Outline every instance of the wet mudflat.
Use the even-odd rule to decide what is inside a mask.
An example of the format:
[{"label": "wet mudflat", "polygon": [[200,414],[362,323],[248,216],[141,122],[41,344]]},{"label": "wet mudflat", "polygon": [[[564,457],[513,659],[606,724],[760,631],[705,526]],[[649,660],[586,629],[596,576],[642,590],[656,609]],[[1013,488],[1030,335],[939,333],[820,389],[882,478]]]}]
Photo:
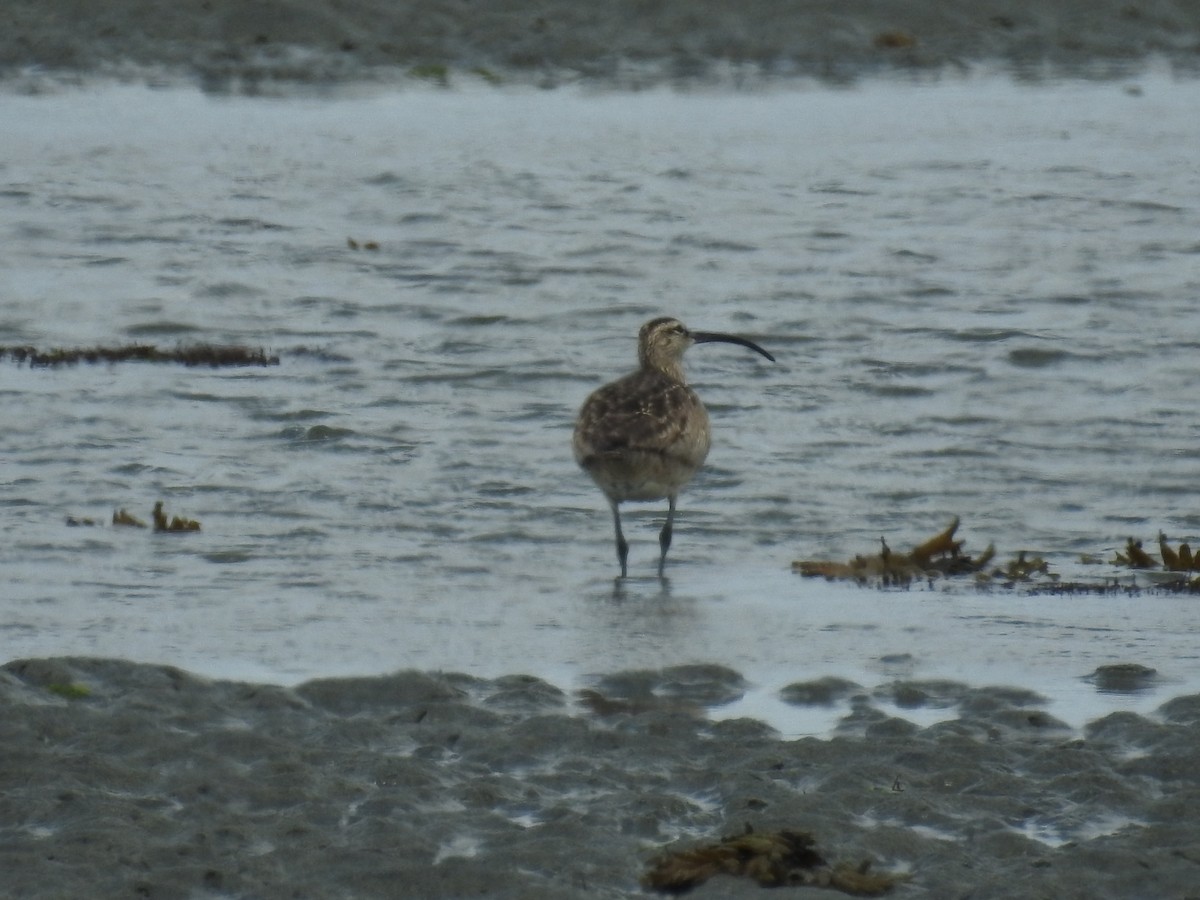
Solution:
[{"label": "wet mudflat", "polygon": [[[910,876],[895,892],[902,897],[1189,897],[1196,871],[1200,697],[1174,699],[1151,717],[1116,712],[1075,732],[1045,713],[1029,692],[941,683],[896,685],[911,704],[947,704],[954,716],[927,728],[884,713],[870,695],[858,696],[832,739],[785,740],[755,719],[711,721],[702,709],[739,691],[739,675],[719,666],[618,674],[596,686],[608,706],[583,706],[556,686],[527,676],[485,680],[462,675],[406,672],[378,678],[315,680],[291,688],[200,679],[175,668],[70,658],[8,663],[0,674],[4,710],[3,854],[6,889],[30,898],[79,893],[108,896],[383,897],[645,897],[640,882],[661,850],[702,844],[744,829],[810,831],[826,858]],[[695,889],[694,897],[760,896],[752,880],[720,874]],[[788,896],[835,896],[829,890],[795,887]]]}]

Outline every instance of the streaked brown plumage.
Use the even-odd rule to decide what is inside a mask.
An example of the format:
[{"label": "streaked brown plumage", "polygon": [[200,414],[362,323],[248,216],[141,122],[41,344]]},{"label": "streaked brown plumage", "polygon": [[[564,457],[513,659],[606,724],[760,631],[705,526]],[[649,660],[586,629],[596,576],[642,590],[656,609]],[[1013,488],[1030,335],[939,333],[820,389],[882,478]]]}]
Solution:
[{"label": "streaked brown plumage", "polygon": [[711,434],[708,414],[696,393],[686,384],[682,366],[683,353],[694,343],[723,342],[743,345],[774,361],[773,356],[751,341],[727,334],[690,331],[677,319],[666,317],[651,320],[640,328],[638,346],[640,369],[597,390],[588,397],[579,414],[573,436],[574,457],[605,494],[612,510],[621,575],[627,575],[628,545],[622,533],[619,510],[620,502],[668,499],[668,515],[660,535],[659,573],[661,577],[670,543],[678,492],[689,482],[704,462],[710,447]]}]

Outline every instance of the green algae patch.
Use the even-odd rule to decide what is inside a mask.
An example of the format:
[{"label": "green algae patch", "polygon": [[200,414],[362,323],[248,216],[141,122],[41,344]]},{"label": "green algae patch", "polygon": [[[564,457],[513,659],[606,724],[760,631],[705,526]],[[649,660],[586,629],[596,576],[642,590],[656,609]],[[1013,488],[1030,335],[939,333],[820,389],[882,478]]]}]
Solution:
[{"label": "green algae patch", "polygon": [[85,685],[78,683],[70,682],[68,683],[52,683],[47,685],[46,688],[49,692],[68,700],[78,700],[90,698],[93,692]]}]

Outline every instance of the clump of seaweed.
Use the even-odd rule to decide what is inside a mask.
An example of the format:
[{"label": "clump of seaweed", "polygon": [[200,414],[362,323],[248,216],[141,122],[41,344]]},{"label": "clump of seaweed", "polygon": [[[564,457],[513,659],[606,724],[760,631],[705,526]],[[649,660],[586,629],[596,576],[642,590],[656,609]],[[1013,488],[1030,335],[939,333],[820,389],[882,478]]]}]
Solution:
[{"label": "clump of seaweed", "polygon": [[665,853],[652,860],[649,871],[641,878],[644,888],[680,895],[721,874],[748,877],[765,887],[800,886],[827,888],[858,896],[880,896],[908,878],[905,874],[871,873],[869,861],[856,865],[844,863],[831,866],[816,848],[814,836],[806,832],[787,830],[756,833],[748,824],[743,834],[724,838],[716,843]]},{"label": "clump of seaweed", "polygon": [[199,521],[186,519],[176,516],[168,521],[167,515],[163,510],[163,501],[157,501],[153,510],[154,531],[160,533],[183,533],[200,531],[201,527]]},{"label": "clump of seaweed", "polygon": [[32,368],[47,368],[67,365],[129,362],[176,363],[190,367],[203,366],[213,367],[268,366],[279,365],[279,356],[270,355],[262,348],[250,348],[239,345],[200,344],[181,345],[168,351],[149,344],[134,344],[77,348],[59,348],[43,351],[31,346],[0,346],[0,358],[8,357],[19,364],[26,363]]},{"label": "clump of seaweed", "polygon": [[1164,567],[1171,572],[1185,572],[1200,571],[1200,553],[1193,554],[1188,542],[1181,542],[1177,549],[1172,549],[1168,544],[1166,535],[1160,531],[1158,537],[1160,552]]},{"label": "clump of seaweed", "polygon": [[1159,531],[1158,540],[1161,563],[1143,548],[1143,541],[1128,537],[1124,552],[1116,551],[1110,563],[1114,565],[1168,574],[1157,578],[1162,588],[1183,588],[1191,592],[1200,592],[1200,576],[1188,579],[1192,573],[1200,573],[1200,553],[1193,553],[1188,542],[1181,542],[1176,549],[1171,547],[1165,534]]},{"label": "clump of seaweed", "polygon": [[984,585],[998,582],[1007,587],[1011,587],[1017,583],[1029,584],[1045,578],[1053,582],[1058,580],[1059,576],[1050,572],[1049,565],[1041,556],[1027,557],[1026,551],[1020,551],[1017,556],[1005,566],[995,569],[991,572],[979,572],[976,576],[977,583]]},{"label": "clump of seaweed", "polygon": [[1160,568],[1159,563],[1152,558],[1143,548],[1143,542],[1130,537],[1127,542],[1124,554],[1117,550],[1112,561],[1113,565],[1119,565],[1142,569],[1155,569]]},{"label": "clump of seaweed", "polygon": [[114,510],[112,517],[112,526],[126,527],[147,528],[146,523],[127,512],[126,508],[122,508],[118,510]]},{"label": "clump of seaweed", "polygon": [[1002,574],[1011,581],[1028,581],[1039,575],[1049,575],[1049,564],[1040,556],[1036,556],[1031,559],[1027,559],[1025,551],[1020,551],[1016,559],[1012,561],[1003,570],[997,570],[997,574]]},{"label": "clump of seaweed", "polygon": [[824,577],[831,580],[852,580],[862,583],[877,583],[883,585],[907,585],[916,580],[942,575],[957,575],[977,573],[985,569],[995,555],[994,546],[990,545],[977,559],[962,554],[963,541],[953,539],[961,520],[956,516],[946,529],[915,547],[907,554],[897,553],[890,548],[885,539],[881,538],[881,552],[870,556],[858,556],[846,563],[827,561],[799,560],[792,563],[793,571],[807,577]]},{"label": "clump of seaweed", "polygon": [[[163,533],[178,533],[197,532],[202,529],[198,521],[176,516],[169,518],[164,511],[162,501],[157,501],[152,511],[153,531]],[[115,527],[147,528],[146,523],[131,514],[123,507],[113,512],[111,523]],[[88,517],[66,516],[66,524],[71,527],[95,527],[101,524],[98,520]]]},{"label": "clump of seaweed", "polygon": [[1023,588],[1023,593],[1029,596],[1052,596],[1061,597],[1090,595],[1134,597],[1141,594],[1142,589],[1135,584],[1123,583],[1118,579],[1109,578],[1095,582],[1073,581],[1052,581],[1035,583]]},{"label": "clump of seaweed", "polygon": [[[953,538],[961,520],[956,516],[946,529],[905,554],[893,552],[881,537],[882,552],[868,556],[857,556],[848,562],[798,560],[792,563],[793,572],[810,577],[820,576],[830,580],[848,580],[885,587],[906,586],[919,579],[931,579],[937,576],[973,574],[980,587],[996,585],[1010,588],[1020,584],[1023,591],[1039,594],[1135,594],[1143,589],[1111,577],[1092,582],[1084,581],[1062,582],[1043,557],[1022,551],[1006,565],[988,570],[996,552],[991,543],[979,557],[973,558],[962,553],[963,541]],[[1108,564],[1145,571],[1153,589],[1166,592],[1200,593],[1200,551],[1193,552],[1186,541],[1172,548],[1165,534],[1159,531],[1158,542],[1162,563],[1145,549],[1141,540],[1129,536],[1123,551],[1117,551]],[[1098,556],[1085,554],[1080,561],[1085,564],[1104,564]]]}]

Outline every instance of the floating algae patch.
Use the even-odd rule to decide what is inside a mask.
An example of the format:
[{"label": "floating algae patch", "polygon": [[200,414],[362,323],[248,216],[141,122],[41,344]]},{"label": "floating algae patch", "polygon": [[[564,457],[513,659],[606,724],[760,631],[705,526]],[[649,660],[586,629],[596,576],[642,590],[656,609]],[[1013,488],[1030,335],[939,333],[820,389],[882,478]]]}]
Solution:
[{"label": "floating algae patch", "polygon": [[112,517],[112,526],[124,527],[147,528],[146,523],[126,511],[125,507],[118,510],[114,510]]},{"label": "floating algae patch", "polygon": [[1177,548],[1171,548],[1165,534],[1160,531],[1158,537],[1159,546],[1164,568],[1168,571],[1188,573],[1194,571],[1200,572],[1200,553],[1193,554],[1188,542],[1181,542]]},{"label": "floating algae patch", "polygon": [[[198,521],[176,516],[169,518],[163,510],[163,501],[157,501],[152,511],[152,515],[155,532],[176,532],[183,533],[200,531],[201,527]],[[148,527],[144,521],[129,513],[125,507],[113,511],[111,522],[112,526],[120,528],[133,528],[144,529]],[[96,527],[101,525],[99,520],[88,517],[66,516],[66,524],[71,527],[79,527],[83,526]]]},{"label": "floating algae patch", "polygon": [[1144,549],[1143,541],[1132,537],[1128,537],[1124,552],[1116,551],[1111,563],[1122,567],[1171,573],[1178,576],[1177,580],[1181,580],[1191,573],[1200,573],[1200,552],[1193,553],[1188,542],[1180,542],[1177,548],[1171,547],[1166,535],[1160,531],[1157,538],[1161,562],[1153,557],[1150,552]]},{"label": "floating algae patch", "polygon": [[1160,531],[1158,535],[1159,551],[1161,562],[1153,557],[1150,552],[1144,549],[1143,541],[1128,537],[1124,552],[1116,551],[1111,564],[1140,571],[1161,590],[1172,592],[1200,593],[1200,552],[1194,553],[1187,542],[1181,542],[1176,549],[1171,547],[1165,534]]},{"label": "floating algae patch", "polygon": [[212,367],[271,366],[280,364],[278,356],[268,355],[263,348],[250,348],[238,345],[193,344],[166,350],[147,344],[129,344],[123,345],[80,348],[59,348],[43,351],[31,346],[0,346],[0,358],[8,357],[19,364],[26,363],[32,368],[48,368],[66,365],[131,362],[174,363],[191,367],[204,366]]},{"label": "floating algae patch", "polygon": [[[1136,594],[1144,589],[1136,584],[1122,584],[1119,579],[1111,577],[1090,581],[1062,581],[1043,557],[1021,551],[1008,564],[992,566],[997,551],[992,543],[976,558],[963,553],[964,542],[953,538],[961,520],[956,516],[947,528],[907,553],[897,553],[881,538],[881,553],[856,556],[847,562],[820,560],[796,560],[791,569],[802,576],[854,581],[862,585],[909,586],[914,582],[948,576],[972,575],[977,586],[1014,588],[1019,585],[1022,592],[1030,594]],[[1140,571],[1155,591],[1200,593],[1200,552],[1193,553],[1186,541],[1173,549],[1160,531],[1158,539],[1161,562],[1145,549],[1141,540],[1129,537],[1123,552],[1117,551],[1109,564]],[[1083,563],[1100,563],[1099,557],[1084,554]]]},{"label": "floating algae patch", "polygon": [[988,566],[996,553],[992,544],[976,559],[962,553],[964,541],[953,539],[961,520],[956,516],[946,529],[915,547],[907,554],[894,552],[883,537],[880,541],[882,548],[880,553],[867,556],[860,555],[845,563],[829,561],[797,561],[792,564],[793,571],[808,577],[820,576],[833,580],[852,580],[862,583],[875,583],[885,586],[910,584],[914,581],[945,575],[977,574]]},{"label": "floating algae patch", "polygon": [[1130,537],[1127,541],[1125,552],[1117,551],[1111,563],[1117,565],[1140,569],[1158,569],[1160,564],[1143,549],[1143,542]]},{"label": "floating algae patch", "polygon": [[154,531],[160,533],[178,533],[199,532],[201,527],[198,521],[175,516],[169,519],[163,509],[163,501],[157,501],[152,512],[154,524]]},{"label": "floating algae patch", "polygon": [[748,826],[744,834],[724,838],[716,843],[665,853],[651,861],[650,870],[641,878],[644,887],[666,893],[679,894],[692,890],[717,875],[748,877],[764,887],[797,886],[827,888],[858,896],[880,896],[908,878],[904,874],[872,873],[868,862],[857,865],[842,863],[831,866],[816,848],[815,838],[807,832],[787,830],[758,833]]}]

